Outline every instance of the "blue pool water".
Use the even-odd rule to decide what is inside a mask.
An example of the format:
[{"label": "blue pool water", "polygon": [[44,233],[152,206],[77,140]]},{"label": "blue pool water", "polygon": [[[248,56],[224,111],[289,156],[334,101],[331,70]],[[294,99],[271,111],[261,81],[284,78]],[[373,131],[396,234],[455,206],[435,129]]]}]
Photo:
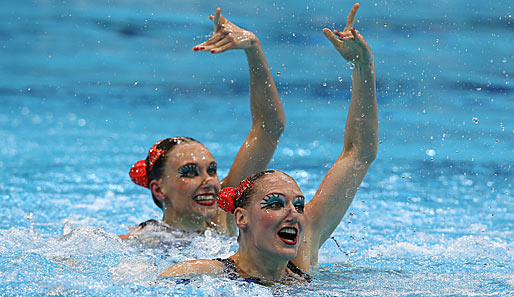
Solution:
[{"label": "blue pool water", "polygon": [[127,172],[132,164],[143,157],[157,139],[184,134],[199,139],[215,154],[223,178],[249,129],[247,66],[243,52],[229,52],[218,55],[191,52],[191,47],[207,38],[212,26],[207,17],[218,5],[231,21],[256,33],[260,38],[282,98],[287,118],[287,127],[270,167],[283,170],[295,176],[308,199],[313,195],[322,178],[342,148],[343,131],[350,93],[350,69],[321,34],[322,27],[344,24],[351,2],[321,1],[156,1],[26,1],[8,2],[0,11],[0,296],[37,295],[79,296],[214,295],[260,296],[283,295],[374,295],[378,296],[431,295],[514,295],[514,201],[513,197],[514,115],[514,44],[513,5],[508,1],[362,1],[356,26],[364,35],[375,53],[380,123],[380,144],[378,156],[348,213],[334,233],[335,241],[329,239],[320,251],[320,264],[310,285],[268,288],[204,276],[184,283],[156,278],[157,274],[179,260],[229,256],[236,248],[235,239],[208,233],[183,246],[145,242],[121,242],[116,235],[126,233],[129,226],[161,215],[146,191],[130,182]]}]

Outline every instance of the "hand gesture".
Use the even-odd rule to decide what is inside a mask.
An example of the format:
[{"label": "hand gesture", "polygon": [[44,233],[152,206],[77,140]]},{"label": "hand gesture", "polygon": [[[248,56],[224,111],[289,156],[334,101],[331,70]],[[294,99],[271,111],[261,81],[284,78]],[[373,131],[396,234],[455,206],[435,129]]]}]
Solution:
[{"label": "hand gesture", "polygon": [[193,47],[193,51],[209,51],[212,53],[220,53],[232,49],[245,49],[250,48],[259,43],[258,38],[251,32],[240,28],[229,21],[221,15],[221,9],[217,8],[214,16],[210,14],[209,18],[214,22],[214,35],[206,41]]},{"label": "hand gesture", "polygon": [[324,28],[323,31],[328,40],[331,41],[334,46],[344,59],[357,65],[368,65],[373,63],[373,55],[369,46],[359,32],[353,28],[353,25],[357,11],[360,5],[359,3],[353,4],[353,6],[348,16],[346,26],[342,32],[337,30],[332,31],[328,28]]}]

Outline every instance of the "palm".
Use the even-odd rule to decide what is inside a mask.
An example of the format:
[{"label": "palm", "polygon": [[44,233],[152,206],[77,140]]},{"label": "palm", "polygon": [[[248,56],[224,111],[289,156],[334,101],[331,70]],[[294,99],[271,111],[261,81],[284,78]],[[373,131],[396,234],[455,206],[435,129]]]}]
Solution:
[{"label": "palm", "polygon": [[334,32],[326,28],[323,31],[325,35],[331,42],[344,59],[355,64],[368,64],[373,63],[373,55],[369,46],[362,36],[357,30],[353,29],[353,23],[360,4],[355,4],[350,12],[348,16],[346,27],[343,31],[334,30]]},{"label": "palm", "polygon": [[220,53],[232,49],[244,49],[252,47],[258,40],[256,36],[251,32],[243,29],[233,24],[221,15],[221,9],[217,8],[215,15],[208,16],[214,23],[214,35],[206,41],[194,47],[193,50],[209,51],[212,53]]}]

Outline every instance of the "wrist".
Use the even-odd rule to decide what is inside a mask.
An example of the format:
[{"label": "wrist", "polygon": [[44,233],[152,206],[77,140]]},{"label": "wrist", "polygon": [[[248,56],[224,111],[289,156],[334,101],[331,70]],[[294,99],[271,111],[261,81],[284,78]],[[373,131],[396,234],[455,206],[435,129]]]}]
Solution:
[{"label": "wrist", "polygon": [[364,62],[354,63],[355,67],[354,69],[361,71],[370,71],[374,70],[374,64],[373,60],[372,60],[368,62]]},{"label": "wrist", "polygon": [[246,54],[255,54],[261,51],[261,46],[260,41],[259,39],[255,37],[255,39],[253,39],[249,42],[248,46],[244,49]]}]

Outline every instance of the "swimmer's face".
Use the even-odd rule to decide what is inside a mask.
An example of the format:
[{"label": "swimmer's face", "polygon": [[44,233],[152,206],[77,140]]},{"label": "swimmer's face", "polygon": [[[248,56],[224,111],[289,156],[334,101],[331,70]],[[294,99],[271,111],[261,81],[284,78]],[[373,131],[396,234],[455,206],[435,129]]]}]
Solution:
[{"label": "swimmer's face", "polygon": [[247,223],[244,227],[246,246],[251,246],[261,252],[267,257],[273,257],[290,260],[296,256],[301,240],[306,222],[303,212],[305,203],[303,194],[294,180],[288,176],[280,172],[275,172],[259,179],[254,186],[254,191],[251,196],[251,202],[248,208],[246,217]]},{"label": "swimmer's face", "polygon": [[192,142],[178,145],[169,152],[166,159],[164,174],[159,180],[162,190],[166,197],[166,207],[171,208],[175,215],[182,219],[197,219],[201,220],[210,219],[216,215],[217,209],[216,198],[220,188],[220,184],[217,172],[217,165],[210,151],[200,143]]}]

